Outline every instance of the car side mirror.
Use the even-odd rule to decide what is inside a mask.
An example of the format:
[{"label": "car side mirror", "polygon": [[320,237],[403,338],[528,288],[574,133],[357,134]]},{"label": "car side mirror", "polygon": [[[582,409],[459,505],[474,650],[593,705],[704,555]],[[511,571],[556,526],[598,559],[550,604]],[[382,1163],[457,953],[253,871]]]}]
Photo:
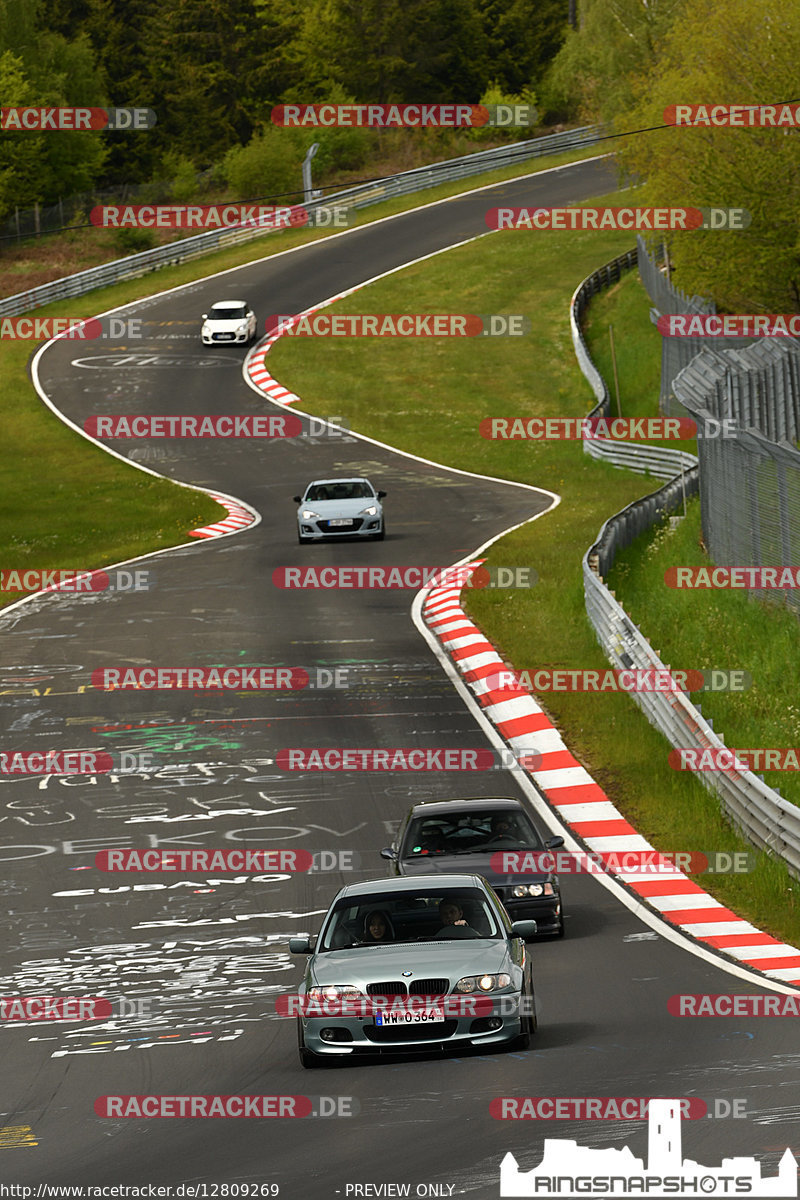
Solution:
[{"label": "car side mirror", "polygon": [[558,849],[564,845],[564,838],[561,836],[556,836],[546,840],[544,844],[547,849]]},{"label": "car side mirror", "polygon": [[289,939],[289,953],[298,955],[311,953],[312,949],[312,939],[307,935],[293,937]]},{"label": "car side mirror", "polygon": [[379,499],[385,498],[387,494],[386,491],[380,490],[376,493]]},{"label": "car side mirror", "polygon": [[398,857],[398,851],[392,847],[384,847],[380,852],[380,856],[385,859],[392,861],[397,861]]},{"label": "car side mirror", "polygon": [[512,936],[524,939],[532,938],[537,935],[538,930],[537,921],[530,919],[512,922]]},{"label": "car side mirror", "polygon": [[297,495],[293,497],[293,501],[297,504],[301,504],[302,500],[301,496]]},{"label": "car side mirror", "polygon": [[205,313],[203,314],[202,315],[202,320],[206,320],[208,319],[208,315],[209,314]]}]

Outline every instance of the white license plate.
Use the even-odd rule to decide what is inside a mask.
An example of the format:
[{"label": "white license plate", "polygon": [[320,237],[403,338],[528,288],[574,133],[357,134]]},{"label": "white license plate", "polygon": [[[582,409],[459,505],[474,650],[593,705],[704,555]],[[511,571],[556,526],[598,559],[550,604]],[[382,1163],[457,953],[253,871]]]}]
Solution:
[{"label": "white license plate", "polygon": [[423,1010],[388,1012],[376,1012],[375,1018],[377,1026],[406,1026],[424,1024],[441,1023],[445,1021],[443,1010],[439,1008],[428,1008]]},{"label": "white license plate", "polygon": [[354,520],[350,519],[333,519],[329,521],[329,526],[332,527],[336,526],[339,527],[343,527],[352,526]]}]

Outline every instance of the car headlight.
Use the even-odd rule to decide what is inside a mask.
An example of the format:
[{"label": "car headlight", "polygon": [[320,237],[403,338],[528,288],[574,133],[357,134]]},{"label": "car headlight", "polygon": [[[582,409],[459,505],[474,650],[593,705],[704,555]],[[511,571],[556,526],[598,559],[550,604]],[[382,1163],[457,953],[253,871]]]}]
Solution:
[{"label": "car headlight", "polygon": [[243,321],[245,322],[241,322],[237,329],[237,333],[245,333],[248,328],[248,321]]},{"label": "car headlight", "polygon": [[519,898],[529,896],[533,897],[548,896],[553,896],[555,893],[554,888],[552,883],[536,883],[525,885],[517,885],[512,888],[512,897]]},{"label": "car headlight", "polygon": [[455,985],[454,991],[463,993],[486,992],[504,989],[511,985],[511,976],[502,972],[501,974],[486,974],[479,976],[462,977]]},{"label": "car headlight", "polygon": [[361,511],[358,515],[363,516],[373,516],[377,515],[378,511],[377,505],[373,504]]},{"label": "car headlight", "polygon": [[329,985],[322,987],[313,987],[309,989],[307,995],[309,1000],[319,1003],[335,1000],[350,1000],[364,997],[363,993],[353,985]]},{"label": "car headlight", "polygon": [[320,515],[314,511],[310,509],[301,509],[301,518],[304,520],[315,520],[320,519]]}]

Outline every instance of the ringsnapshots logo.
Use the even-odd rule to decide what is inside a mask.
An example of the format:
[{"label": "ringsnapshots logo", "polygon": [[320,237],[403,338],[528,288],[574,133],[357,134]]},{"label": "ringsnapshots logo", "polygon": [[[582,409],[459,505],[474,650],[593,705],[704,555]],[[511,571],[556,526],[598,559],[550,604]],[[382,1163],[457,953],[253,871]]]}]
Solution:
[{"label": "ringsnapshots logo", "polygon": [[651,1098],[648,1112],[648,1161],[634,1156],[629,1148],[600,1148],[579,1146],[574,1139],[545,1139],[541,1163],[529,1171],[521,1171],[513,1153],[506,1153],[500,1165],[500,1197],[570,1198],[579,1195],[614,1197],[631,1195],[653,1197],[751,1196],[763,1200],[768,1197],[797,1197],[797,1161],[788,1147],[781,1158],[776,1176],[762,1177],[762,1165],[756,1158],[739,1155],[724,1159],[720,1167],[708,1167],[682,1156],[681,1123],[683,1101],[679,1098]]},{"label": "ringsnapshots logo", "polygon": [[217,438],[221,439],[242,438],[275,440],[300,437],[304,431],[301,419],[293,414],[258,414],[174,415],[129,414],[113,415],[92,415],[83,421],[83,430],[96,439]]},{"label": "ringsnapshots logo", "polygon": [[127,570],[121,569],[106,571],[0,569],[0,593],[20,593],[46,591],[64,592],[71,595],[104,592],[120,593],[149,591],[155,584],[154,573],[148,569]]},{"label": "ringsnapshots logo", "polygon": [[174,690],[205,691],[280,691],[345,689],[349,687],[349,667],[330,668],[240,667],[149,667],[141,668],[121,667],[98,668],[92,671],[91,680],[93,688],[105,691],[128,690],[170,691]]},{"label": "ringsnapshots logo", "polygon": [[666,124],[687,127],[729,127],[794,128],[800,125],[800,104],[790,103],[773,105],[675,104],[667,106],[663,111],[663,119]]},{"label": "ringsnapshots logo", "polygon": [[277,567],[272,572],[272,585],[283,590],[382,590],[435,588],[482,589],[531,588],[537,584],[539,577],[533,567],[525,566],[467,564],[463,566],[449,567],[412,565],[376,566]]},{"label": "ringsnapshots logo", "polygon": [[285,315],[274,314],[266,318],[265,330],[267,334],[294,337],[342,338],[464,338],[524,336],[531,332],[532,322],[525,314],[492,314],[416,313],[394,314],[383,313],[355,314],[334,314],[320,312],[315,314]]},{"label": "ringsnapshots logo", "polygon": [[645,207],[507,207],[493,207],[485,213],[485,223],[491,230],[572,231],[591,231],[622,230],[639,232],[705,230],[743,230],[749,227],[752,215],[746,210],[739,208],[677,207],[667,208]]},{"label": "ringsnapshots logo", "polygon": [[2,107],[0,111],[0,128],[3,132],[16,131],[40,132],[45,131],[141,131],[153,128],[157,122],[157,114],[153,109],[147,108],[51,107]]},{"label": "ringsnapshots logo", "polygon": [[398,128],[527,128],[538,125],[538,112],[533,104],[498,104],[494,105],[413,103],[391,104],[318,104],[275,105],[271,112],[271,123],[284,128],[373,128],[377,129]]},{"label": "ringsnapshots logo", "polygon": [[275,764],[280,770],[308,772],[430,772],[434,771],[479,772],[496,770],[513,771],[540,771],[543,760],[542,754],[535,749],[502,747],[496,750],[485,748],[336,748],[312,747],[280,749],[275,756]]}]

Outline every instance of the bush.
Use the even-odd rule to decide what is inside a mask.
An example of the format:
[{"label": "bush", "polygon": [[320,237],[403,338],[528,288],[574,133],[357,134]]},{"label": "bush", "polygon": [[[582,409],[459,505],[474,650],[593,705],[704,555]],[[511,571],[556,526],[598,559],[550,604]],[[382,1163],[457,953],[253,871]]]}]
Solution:
[{"label": "bush", "polygon": [[114,242],[119,249],[127,253],[138,253],[152,248],[155,244],[155,237],[151,230],[143,228],[119,228],[114,231]]}]

